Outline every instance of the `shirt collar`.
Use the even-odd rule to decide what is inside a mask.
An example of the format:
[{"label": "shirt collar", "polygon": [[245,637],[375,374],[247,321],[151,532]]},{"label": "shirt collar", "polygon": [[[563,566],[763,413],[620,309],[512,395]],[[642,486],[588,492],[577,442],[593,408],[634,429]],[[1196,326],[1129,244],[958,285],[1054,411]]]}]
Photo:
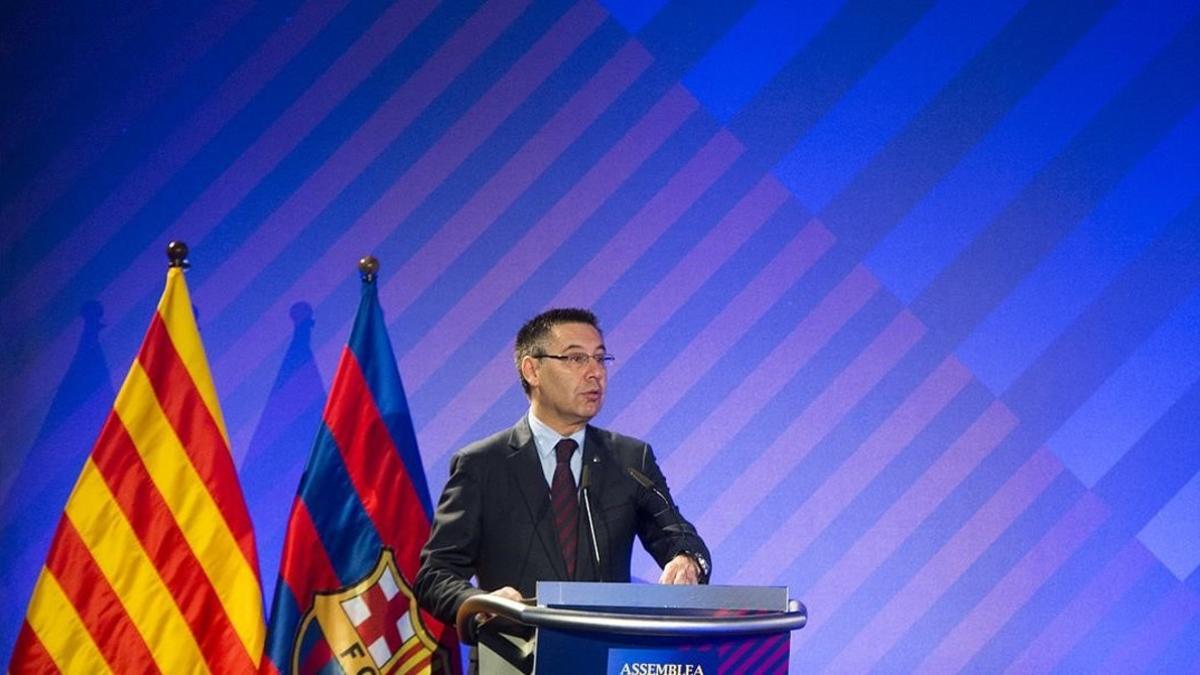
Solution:
[{"label": "shirt collar", "polygon": [[582,452],[585,437],[586,425],[571,435],[564,437],[537,418],[531,410],[527,413],[529,424],[539,455],[546,457],[554,456],[556,444],[563,438],[569,438],[577,442],[578,452]]}]

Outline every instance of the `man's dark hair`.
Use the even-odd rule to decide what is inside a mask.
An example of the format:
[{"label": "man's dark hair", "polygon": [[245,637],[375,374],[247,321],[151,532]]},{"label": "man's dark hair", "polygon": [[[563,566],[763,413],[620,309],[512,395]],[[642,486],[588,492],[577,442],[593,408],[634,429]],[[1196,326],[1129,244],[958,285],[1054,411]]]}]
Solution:
[{"label": "man's dark hair", "polygon": [[526,396],[531,395],[531,388],[521,372],[521,364],[524,357],[545,353],[545,340],[556,325],[571,323],[581,323],[590,325],[602,334],[597,318],[590,310],[578,308],[556,308],[545,311],[526,322],[517,333],[514,352],[514,359],[519,378]]}]

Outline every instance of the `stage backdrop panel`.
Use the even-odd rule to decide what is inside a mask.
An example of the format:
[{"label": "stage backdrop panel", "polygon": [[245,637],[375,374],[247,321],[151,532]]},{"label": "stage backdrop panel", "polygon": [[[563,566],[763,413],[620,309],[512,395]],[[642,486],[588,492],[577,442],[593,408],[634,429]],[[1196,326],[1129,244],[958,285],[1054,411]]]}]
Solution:
[{"label": "stage backdrop panel", "polygon": [[[651,441],[682,507],[713,546],[716,583],[785,585],[810,608],[810,624],[792,639],[796,671],[1200,670],[1200,135],[1200,0],[916,0],[718,0],[404,0],[187,0],[183,2],[7,4],[0,26],[0,392],[0,654],[9,655],[55,523],[153,312],[171,238],[191,244],[189,284],[257,533],[266,591],[274,584],[284,523],[358,299],[357,257],[371,252],[382,261],[380,290],[432,492],[439,493],[455,448],[516,420],[525,408],[509,350],[523,319],[553,304],[595,308],[614,356],[608,402],[596,422]],[[639,553],[635,573],[653,579],[653,563]]]}]

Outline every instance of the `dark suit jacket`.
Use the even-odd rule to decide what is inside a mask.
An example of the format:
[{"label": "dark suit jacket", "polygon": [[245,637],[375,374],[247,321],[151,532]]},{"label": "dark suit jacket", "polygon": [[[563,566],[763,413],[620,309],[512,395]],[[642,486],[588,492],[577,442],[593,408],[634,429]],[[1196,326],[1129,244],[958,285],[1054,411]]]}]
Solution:
[{"label": "dark suit jacket", "polygon": [[[453,624],[458,607],[469,596],[483,592],[468,581],[476,575],[481,589],[492,590],[508,585],[531,598],[537,581],[568,581],[565,563],[556,537],[549,492],[526,416],[513,427],[465,447],[452,458],[450,478],[442,494],[414,584],[418,602],[440,620]],[[602,569],[597,570],[584,508],[580,506],[579,542],[575,581],[628,582],[634,535],[661,566],[683,552],[709,560],[709,550],[688,522],[665,506],[662,498],[627,475],[625,467],[634,467],[652,480],[668,498],[667,485],[647,443],[588,425],[582,459],[591,474],[590,496]]]}]

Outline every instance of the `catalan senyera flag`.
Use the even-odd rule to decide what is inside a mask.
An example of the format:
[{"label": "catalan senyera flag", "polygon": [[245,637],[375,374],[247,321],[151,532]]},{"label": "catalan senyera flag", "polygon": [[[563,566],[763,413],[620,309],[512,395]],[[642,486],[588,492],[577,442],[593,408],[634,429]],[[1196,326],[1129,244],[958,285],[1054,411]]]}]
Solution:
[{"label": "catalan senyera flag", "polygon": [[179,256],[168,270],[166,287],[143,343],[68,500],[34,591],[8,668],[11,673],[131,673],[256,672],[265,640],[262,596],[252,528],[230,452],[228,438],[197,327]]},{"label": "catalan senyera flag", "polygon": [[419,565],[419,553],[429,533],[432,508],[411,418],[377,294],[374,259],[364,259],[362,295],[349,341],[342,353],[317,435],[290,516],[273,600],[263,670],[269,673],[458,673],[461,669],[455,630],[439,623],[417,606],[411,586]]}]

